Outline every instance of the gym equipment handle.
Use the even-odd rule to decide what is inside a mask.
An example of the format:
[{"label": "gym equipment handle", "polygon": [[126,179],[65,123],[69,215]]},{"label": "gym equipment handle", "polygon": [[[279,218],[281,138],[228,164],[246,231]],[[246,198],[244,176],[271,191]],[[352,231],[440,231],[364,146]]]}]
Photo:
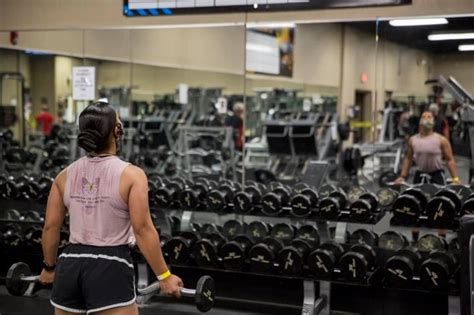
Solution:
[{"label": "gym equipment handle", "polygon": [[[155,282],[143,288],[138,288],[137,290],[140,295],[146,295],[161,291],[160,290],[160,286],[159,281],[155,281]],[[188,297],[194,297],[196,293],[196,290],[194,289],[181,288],[180,291],[183,296]]]}]

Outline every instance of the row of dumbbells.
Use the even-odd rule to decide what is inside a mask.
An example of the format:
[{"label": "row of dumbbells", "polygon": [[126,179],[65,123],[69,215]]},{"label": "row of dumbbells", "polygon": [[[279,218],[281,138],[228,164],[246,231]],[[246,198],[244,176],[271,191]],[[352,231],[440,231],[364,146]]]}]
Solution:
[{"label": "row of dumbbells", "polygon": [[193,184],[179,177],[168,179],[156,178],[150,178],[150,200],[154,201],[160,207],[187,210],[204,210],[236,212],[246,214],[259,212],[271,216],[278,216],[289,212],[292,216],[299,217],[319,216],[329,220],[337,220],[341,215],[342,211],[348,211],[350,218],[355,221],[366,222],[379,212],[379,202],[377,196],[369,192],[363,192],[354,199],[349,198],[346,192],[331,185],[325,185],[319,190],[302,183],[297,184],[293,188],[276,182],[266,186],[259,183],[248,181],[243,189],[237,182],[223,181],[218,183],[204,179],[198,179]]},{"label": "row of dumbbells", "polygon": [[[192,261],[204,268],[223,268],[229,270],[275,273],[287,276],[309,275],[319,279],[341,279],[342,281],[363,282],[369,274],[379,267],[383,267],[386,283],[393,287],[412,287],[415,279],[420,278],[424,288],[432,290],[445,290],[457,267],[457,259],[458,245],[456,241],[450,242],[449,249],[443,238],[430,234],[424,236],[411,245],[404,236],[394,231],[385,232],[380,237],[373,232],[361,229],[353,232],[348,238],[348,245],[342,245],[334,241],[320,242],[319,234],[315,227],[306,224],[297,229],[288,224],[280,223],[272,227],[267,224],[255,221],[245,226],[230,221],[221,228],[208,224],[200,226],[198,231],[178,233],[175,237],[164,241],[164,251],[171,264],[186,265]],[[234,237],[229,237],[228,228],[232,227]]]},{"label": "row of dumbbells", "polygon": [[34,174],[30,175],[24,174],[17,177],[5,174],[0,174],[0,199],[15,200],[23,199],[37,201],[46,201],[51,187],[54,180],[53,178],[45,175]]},{"label": "row of dumbbells", "polygon": [[474,214],[474,194],[468,186],[456,185],[451,185],[440,189],[433,185],[418,185],[404,191],[395,199],[392,209],[395,223],[401,225],[407,225],[411,226],[419,224],[421,217],[426,218],[428,225],[433,227],[448,228],[452,227],[455,219],[466,214]]}]

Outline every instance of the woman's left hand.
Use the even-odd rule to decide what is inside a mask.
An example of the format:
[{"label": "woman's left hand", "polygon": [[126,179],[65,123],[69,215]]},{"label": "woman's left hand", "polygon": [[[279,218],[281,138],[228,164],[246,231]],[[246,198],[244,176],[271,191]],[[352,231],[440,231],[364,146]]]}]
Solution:
[{"label": "woman's left hand", "polygon": [[53,271],[46,271],[44,268],[41,273],[39,278],[39,282],[44,285],[53,283],[55,275],[55,272]]}]

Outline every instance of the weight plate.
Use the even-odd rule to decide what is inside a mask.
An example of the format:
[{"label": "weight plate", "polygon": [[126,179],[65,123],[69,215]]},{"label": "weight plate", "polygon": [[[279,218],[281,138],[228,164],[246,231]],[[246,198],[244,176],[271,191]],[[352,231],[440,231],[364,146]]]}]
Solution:
[{"label": "weight plate", "polygon": [[196,287],[195,303],[198,310],[202,312],[207,312],[213,308],[215,301],[215,295],[216,293],[214,279],[209,276],[202,276],[198,281]]},{"label": "weight plate", "polygon": [[428,219],[431,225],[435,227],[446,227],[444,228],[450,227],[453,223],[456,213],[456,205],[448,198],[444,196],[437,196],[431,199],[427,205],[427,213]]},{"label": "weight plate", "polygon": [[312,247],[314,247],[319,246],[320,240],[319,234],[317,229],[312,225],[303,225],[297,230],[296,234],[296,238],[304,240],[310,243]]},{"label": "weight plate", "polygon": [[422,237],[418,240],[416,244],[416,248],[420,251],[425,252],[429,252],[434,250],[438,250],[442,251],[446,250],[446,243],[443,239],[438,236],[431,234],[427,234]]},{"label": "weight plate", "polygon": [[359,199],[360,196],[366,192],[366,189],[362,187],[358,186],[353,186],[348,190],[347,197],[349,202],[352,203]]},{"label": "weight plate", "polygon": [[398,196],[398,194],[395,190],[388,188],[383,188],[379,190],[376,193],[380,206],[384,207],[388,207],[392,205]]},{"label": "weight plate", "polygon": [[398,251],[407,245],[407,241],[406,239],[401,233],[393,231],[387,231],[380,235],[378,243],[378,247],[382,248],[382,249]]},{"label": "weight plate", "polygon": [[369,231],[364,229],[358,229],[351,234],[349,241],[352,244],[366,244],[373,247],[378,245],[378,236],[373,231]]},{"label": "weight plate", "polygon": [[19,262],[12,265],[9,269],[6,276],[6,288],[9,293],[14,296],[23,296],[26,292],[30,283],[22,281],[21,280],[22,277],[27,277],[31,276],[31,271],[28,265],[22,262]]}]

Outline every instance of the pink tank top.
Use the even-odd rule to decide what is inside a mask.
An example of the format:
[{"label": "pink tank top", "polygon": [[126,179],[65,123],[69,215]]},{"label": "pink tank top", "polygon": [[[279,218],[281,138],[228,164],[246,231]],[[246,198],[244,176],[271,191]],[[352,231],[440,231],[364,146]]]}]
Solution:
[{"label": "pink tank top", "polygon": [[414,160],[420,171],[429,173],[443,169],[442,153],[441,146],[441,135],[434,133],[431,135],[426,137],[422,137],[418,134],[412,137],[412,145],[414,153]]},{"label": "pink tank top", "polygon": [[119,192],[119,185],[121,176],[124,170],[129,164],[114,156],[106,157],[84,157],[71,164],[67,169],[67,177],[64,194],[64,204],[68,209],[70,220],[70,243],[98,246],[112,246],[128,244],[134,242],[134,236],[127,204],[123,200]]}]

